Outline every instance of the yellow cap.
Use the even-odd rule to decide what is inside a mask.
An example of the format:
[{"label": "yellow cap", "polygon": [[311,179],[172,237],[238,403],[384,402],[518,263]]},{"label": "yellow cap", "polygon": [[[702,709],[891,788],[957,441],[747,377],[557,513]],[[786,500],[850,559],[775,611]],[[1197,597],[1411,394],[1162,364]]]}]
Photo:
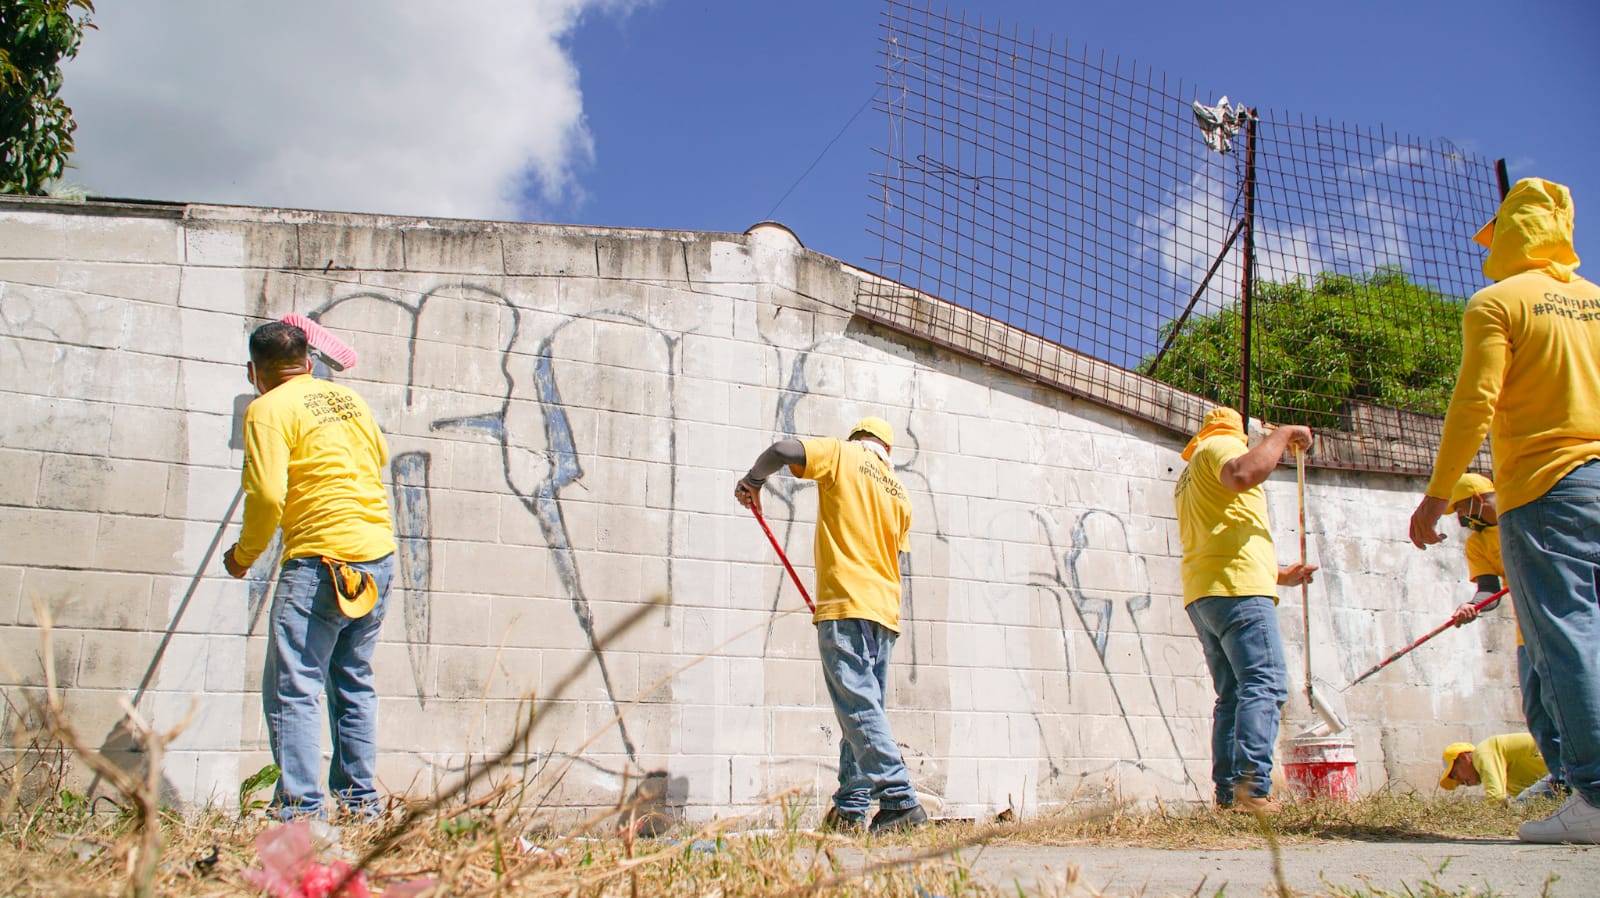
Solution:
[{"label": "yellow cap", "polygon": [[855,423],[850,432],[851,437],[858,433],[866,433],[880,440],[886,448],[893,449],[893,430],[891,426],[886,420],[876,417],[866,417]]},{"label": "yellow cap", "polygon": [[1445,772],[1439,783],[1440,787],[1446,790],[1453,790],[1461,784],[1452,778],[1452,772],[1455,761],[1462,753],[1475,751],[1475,746],[1471,743],[1463,742],[1451,743],[1444,751],[1443,756],[1445,767]]},{"label": "yellow cap", "polygon": [[1495,492],[1495,488],[1492,482],[1486,477],[1473,473],[1467,473],[1460,478],[1451,490],[1449,504],[1451,508],[1463,500],[1476,496]]},{"label": "yellow cap", "polygon": [[337,602],[341,612],[351,620],[363,618],[374,609],[380,595],[373,575],[334,559],[324,558],[324,562],[329,569]]}]

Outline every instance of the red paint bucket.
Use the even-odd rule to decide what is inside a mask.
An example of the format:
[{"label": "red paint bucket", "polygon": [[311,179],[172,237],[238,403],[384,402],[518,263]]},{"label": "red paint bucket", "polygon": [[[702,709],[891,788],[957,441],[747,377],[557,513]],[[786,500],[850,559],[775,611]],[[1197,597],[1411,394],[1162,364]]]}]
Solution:
[{"label": "red paint bucket", "polygon": [[1313,736],[1292,738],[1287,748],[1284,765],[1286,779],[1292,790],[1301,797],[1346,802],[1358,799],[1358,787],[1355,746],[1352,740],[1335,736]]}]

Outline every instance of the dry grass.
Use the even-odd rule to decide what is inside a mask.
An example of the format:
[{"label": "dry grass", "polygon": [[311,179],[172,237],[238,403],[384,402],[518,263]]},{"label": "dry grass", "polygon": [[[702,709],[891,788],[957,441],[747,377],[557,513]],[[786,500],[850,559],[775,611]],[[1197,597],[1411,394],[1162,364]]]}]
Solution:
[{"label": "dry grass", "polygon": [[[1093,843],[1170,848],[1261,847],[1265,840],[1254,818],[1211,811],[1099,807],[1014,823],[933,827],[900,837],[847,839],[802,829],[801,818],[816,815],[787,794],[777,804],[778,827],[740,832],[741,820],[722,821],[697,829],[680,827],[654,839],[617,836],[616,812],[554,832],[544,828],[540,815],[493,803],[437,809],[373,862],[367,875],[375,893],[400,882],[429,876],[440,883],[436,894],[538,896],[873,896],[899,898],[1016,895],[973,877],[969,861],[987,844],[1046,845]],[[140,814],[104,809],[98,815],[72,796],[32,807],[18,807],[0,826],[0,870],[10,871],[0,895],[54,896],[126,894],[129,889],[128,848],[143,841]],[[1513,810],[1474,801],[1379,795],[1351,804],[1295,804],[1270,821],[1273,837],[1286,844],[1319,840],[1389,841],[1431,838],[1506,837],[1517,822],[1549,808]],[[168,814],[161,821],[164,852],[151,884],[154,894],[190,897],[253,894],[240,874],[258,864],[253,840],[269,823],[260,818],[214,812],[183,818]],[[398,807],[388,823],[344,825],[339,845],[323,855],[353,861],[380,844],[403,812]],[[1042,885],[1039,894],[1088,898],[1097,894],[1079,882],[1062,880]],[[1415,893],[1448,896],[1473,894],[1441,890]]]},{"label": "dry grass", "polygon": [[[321,851],[321,860],[342,860],[362,870],[375,894],[426,878],[435,883],[428,895],[600,896],[866,896],[898,898],[1017,895],[1016,886],[1001,889],[975,878],[970,863],[988,845],[1100,843],[1180,849],[1271,846],[1307,841],[1506,837],[1521,820],[1553,810],[1554,802],[1509,809],[1470,800],[1380,794],[1352,804],[1301,803],[1266,821],[1203,809],[1115,804],[1079,807],[1018,822],[931,827],[905,836],[848,838],[805,830],[818,805],[793,791],[776,796],[758,817],[717,821],[699,828],[679,826],[649,839],[633,823],[651,808],[621,803],[581,822],[568,820],[555,829],[537,804],[566,774],[566,768],[541,769],[524,780],[507,776],[507,767],[490,763],[434,797],[412,803],[396,802],[380,822],[346,821],[336,843]],[[259,864],[254,840],[271,824],[259,813],[204,812],[185,816],[160,808],[155,777],[119,771],[73,733],[52,678],[32,731],[0,774],[6,789],[0,816],[0,896],[157,895],[186,897],[259,894],[243,876]],[[104,778],[117,796],[90,801],[63,788],[69,754]],[[157,759],[171,735],[145,725],[130,705],[127,728],[147,759]],[[538,724],[542,702],[557,700],[579,671],[573,672],[531,710],[496,761],[513,756]],[[1072,871],[1036,886],[1040,898],[1097,898]],[[654,602],[616,625],[600,644],[619,637],[652,611]],[[1466,898],[1474,894],[1424,885],[1419,895]],[[45,657],[49,657],[49,618],[38,608]],[[1344,893],[1354,898],[1382,898],[1384,891]]]}]

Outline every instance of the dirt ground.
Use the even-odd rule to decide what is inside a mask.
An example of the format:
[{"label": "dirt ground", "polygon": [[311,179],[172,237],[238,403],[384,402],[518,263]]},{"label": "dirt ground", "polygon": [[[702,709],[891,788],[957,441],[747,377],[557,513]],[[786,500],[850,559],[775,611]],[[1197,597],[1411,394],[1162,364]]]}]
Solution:
[{"label": "dirt ground", "polygon": [[[1301,895],[1340,894],[1329,887],[1383,889],[1398,896],[1427,895],[1424,885],[1430,882],[1454,891],[1470,887],[1498,898],[1591,898],[1600,894],[1600,847],[1544,846],[1509,840],[1478,839],[1392,842],[1327,842],[1286,846],[1281,850],[1287,884]],[[978,874],[995,885],[1020,884],[1029,896],[1049,891],[1040,884],[1059,880],[1070,864],[1080,867],[1080,882],[1111,896],[1157,898],[1224,895],[1228,898],[1252,898],[1273,893],[1272,860],[1268,849],[1183,849],[1121,848],[1098,845],[1070,846],[1005,846],[991,846],[970,857]]]}]

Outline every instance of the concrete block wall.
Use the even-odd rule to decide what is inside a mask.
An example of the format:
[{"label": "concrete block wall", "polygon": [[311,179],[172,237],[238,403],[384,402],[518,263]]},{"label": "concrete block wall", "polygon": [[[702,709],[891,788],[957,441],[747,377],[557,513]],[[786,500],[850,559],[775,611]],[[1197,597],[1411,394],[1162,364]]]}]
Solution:
[{"label": "concrete block wall", "polygon": [[[955,815],[1030,810],[1111,794],[1184,801],[1208,798],[1210,682],[1181,602],[1171,494],[1183,441],[1168,432],[851,318],[861,271],[803,249],[787,230],[766,224],[744,235],[595,229],[220,207],[77,205],[9,200],[0,210],[0,681],[7,746],[28,733],[44,674],[33,600],[52,612],[57,676],[81,733],[131,765],[117,700],[127,697],[164,728],[188,719],[162,770],[173,801],[229,804],[241,780],[268,760],[258,699],[264,618],[274,572],[270,557],[242,583],[225,577],[217,556],[237,535],[238,423],[250,389],[242,372],[248,331],[291,310],[315,317],[358,349],[360,365],[339,377],[367,396],[389,438],[401,566],[379,653],[381,780],[393,793],[425,793],[501,748],[537,696],[542,715],[511,771],[541,778],[550,808],[571,811],[611,804],[649,772],[666,772],[668,804],[687,817],[763,812],[764,799],[797,785],[820,807],[831,790],[838,734],[818,672],[813,631],[760,529],[730,496],[734,480],[772,439],[837,434],[864,413],[886,416],[900,434],[893,458],[914,502],[911,584],[893,670],[892,718],[918,786]],[[1310,555],[1324,570],[1311,592],[1311,669],[1337,686],[1437,623],[1470,591],[1457,542],[1420,554],[1403,537],[1421,485],[1416,479],[1313,471],[1307,484]],[[1511,625],[1504,615],[1442,637],[1348,694],[1363,788],[1434,788],[1442,745],[1519,728]],[[776,477],[765,503],[777,534],[808,583],[815,494],[804,482]],[[1306,723],[1301,596],[1286,590],[1279,610],[1296,694],[1286,709],[1285,739]],[[1297,546],[1293,471],[1281,471],[1267,488],[1282,560]],[[600,639],[655,596],[664,604],[606,645]]]}]

